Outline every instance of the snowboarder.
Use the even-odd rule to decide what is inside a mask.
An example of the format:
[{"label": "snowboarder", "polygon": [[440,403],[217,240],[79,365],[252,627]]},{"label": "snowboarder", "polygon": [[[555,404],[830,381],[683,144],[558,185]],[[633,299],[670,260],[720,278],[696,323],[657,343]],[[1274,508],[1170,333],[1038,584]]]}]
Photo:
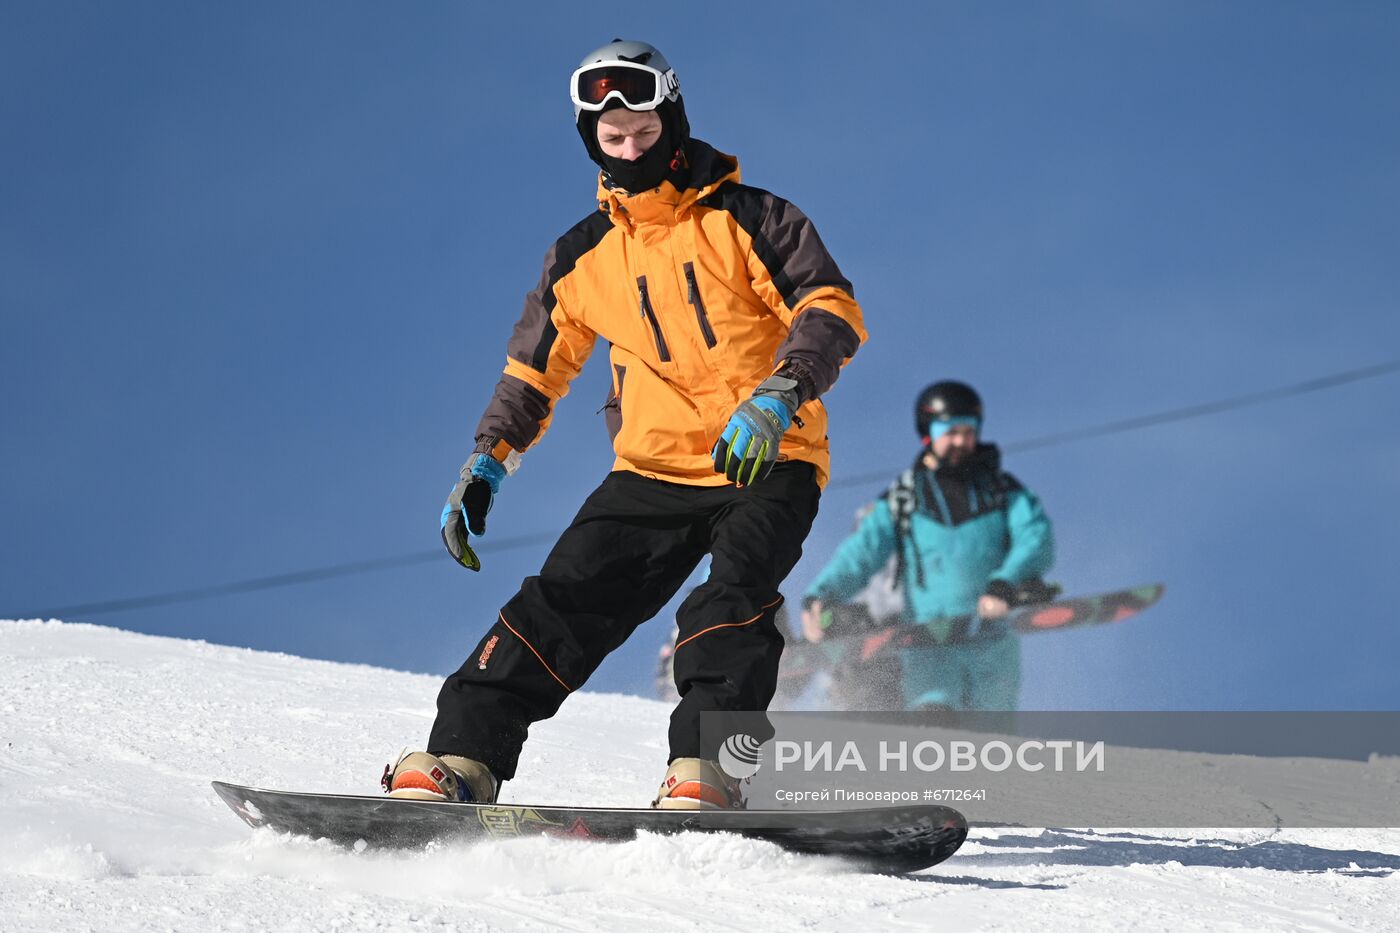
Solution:
[{"label": "snowboarder", "polygon": [[[903,589],[906,622],[926,626],[939,644],[905,650],[901,655],[904,707],[912,709],[1015,711],[1020,685],[1020,640],[996,624],[1026,589],[1042,590],[1039,579],[1053,564],[1053,527],[1034,494],[1001,469],[999,448],[979,440],[984,417],[981,399],[969,385],[947,380],[926,387],[915,400],[915,422],[923,447],[913,465],[896,479],[855,531],[842,544],[806,592],[801,620],[805,638],[820,642],[828,633],[822,623],[838,616],[823,611],[824,604],[849,602],[894,558],[894,583]],[[954,626],[949,619],[972,615],[972,625]]]},{"label": "snowboarder", "polygon": [[676,74],[654,46],[616,39],[586,57],[569,81],[577,128],[589,157],[600,167],[596,209],[554,243],[507,347],[507,366],[476,429],[476,445],[441,515],[446,548],[465,568],[480,569],[468,535],[482,535],[493,498],[549,424],[552,412],[599,338],[610,343],[611,389],[604,409],[616,456],[612,470],[566,528],[536,576],[527,577],[466,662],[444,682],[426,751],[404,755],[384,777],[391,796],[490,802],[513,774],[530,723],[551,717],[612,650],[665,605],[706,553],[713,559],[709,577],[681,605],[674,674],[681,698],[671,718],[669,766],[654,806],[691,809],[739,806],[739,788],[713,763],[720,749],[701,746],[699,714],[708,710],[764,710],[772,697],[783,639],[774,623],[780,584],[800,557],[829,468],[825,410],[819,400],[866,337],[860,307],[811,223],[794,205],[766,191],[741,184],[737,160],[691,135]]}]

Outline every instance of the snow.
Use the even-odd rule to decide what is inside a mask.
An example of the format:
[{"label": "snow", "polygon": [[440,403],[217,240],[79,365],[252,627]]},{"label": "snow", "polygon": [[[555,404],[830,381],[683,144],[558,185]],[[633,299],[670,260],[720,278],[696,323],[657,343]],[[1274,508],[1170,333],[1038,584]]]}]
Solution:
[{"label": "snow", "polygon": [[[977,830],[957,856],[928,871],[901,877],[864,875],[831,860],[791,855],[767,844],[723,836],[646,837],[621,845],[537,837],[411,852],[354,851],[247,827],[212,794],[210,779],[272,787],[374,794],[385,762],[427,736],[440,678],[52,621],[0,622],[0,930],[611,930],[1119,930],[1392,930],[1400,927],[1400,830],[1138,830],[1130,832],[1008,829]],[[667,706],[637,697],[580,693],[554,719],[536,726],[505,800],[626,806],[649,800],[664,765]]]}]

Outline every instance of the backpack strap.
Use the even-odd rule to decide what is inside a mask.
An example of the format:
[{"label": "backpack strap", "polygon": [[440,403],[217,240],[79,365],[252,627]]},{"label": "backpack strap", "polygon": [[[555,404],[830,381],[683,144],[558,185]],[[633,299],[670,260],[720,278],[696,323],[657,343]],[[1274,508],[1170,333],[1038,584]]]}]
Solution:
[{"label": "backpack strap", "polygon": [[896,568],[894,582],[896,586],[902,585],[908,564],[905,547],[906,541],[914,552],[914,568],[917,586],[922,588],[924,584],[922,561],[918,557],[917,545],[912,534],[912,517],[918,506],[918,497],[915,483],[916,471],[921,465],[917,459],[915,464],[901,474],[887,490],[884,495],[891,511],[896,537]]}]

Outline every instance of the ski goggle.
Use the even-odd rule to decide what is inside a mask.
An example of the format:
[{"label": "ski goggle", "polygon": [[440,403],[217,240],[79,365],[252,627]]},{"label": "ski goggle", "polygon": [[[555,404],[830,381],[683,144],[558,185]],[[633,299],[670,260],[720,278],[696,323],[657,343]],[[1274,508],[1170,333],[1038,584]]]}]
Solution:
[{"label": "ski goggle", "polygon": [[629,109],[643,111],[656,109],[664,100],[674,99],[678,92],[678,80],[673,69],[662,72],[644,64],[619,61],[586,65],[576,70],[571,77],[570,86],[571,98],[575,106],[583,110],[601,111],[611,99],[618,99]]},{"label": "ski goggle", "polygon": [[980,419],[972,416],[956,416],[949,418],[932,421],[929,426],[929,437],[935,440],[946,434],[955,426],[968,426],[980,431]]}]

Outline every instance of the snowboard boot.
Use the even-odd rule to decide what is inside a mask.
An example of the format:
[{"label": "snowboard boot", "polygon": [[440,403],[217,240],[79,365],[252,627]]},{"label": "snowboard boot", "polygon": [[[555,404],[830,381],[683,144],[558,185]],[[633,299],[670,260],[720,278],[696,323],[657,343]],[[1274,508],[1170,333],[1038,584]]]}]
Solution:
[{"label": "snowboard boot", "polygon": [[726,775],[715,761],[696,758],[677,758],[671,763],[653,804],[653,808],[670,809],[739,809],[745,806],[739,781]]},{"label": "snowboard boot", "polygon": [[499,789],[499,783],[487,767],[479,762],[459,756],[449,755],[436,756],[423,752],[403,753],[393,766],[387,765],[381,782],[390,797],[406,799],[483,803],[494,803]]}]

